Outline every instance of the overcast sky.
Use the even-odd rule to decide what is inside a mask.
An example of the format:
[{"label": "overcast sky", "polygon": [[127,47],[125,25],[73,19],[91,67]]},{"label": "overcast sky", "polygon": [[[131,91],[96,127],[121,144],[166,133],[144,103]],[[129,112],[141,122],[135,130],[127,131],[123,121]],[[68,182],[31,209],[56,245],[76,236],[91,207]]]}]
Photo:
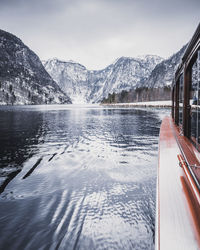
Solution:
[{"label": "overcast sky", "polygon": [[138,55],[151,54],[155,54],[164,57],[168,57],[180,49],[192,36],[200,20],[200,0],[0,0],[0,28],[16,35],[38,55],[40,59],[44,60],[54,57],[64,60],[73,60],[78,62],[90,69],[100,69],[105,67],[111,63],[117,58],[123,56],[133,57]]}]

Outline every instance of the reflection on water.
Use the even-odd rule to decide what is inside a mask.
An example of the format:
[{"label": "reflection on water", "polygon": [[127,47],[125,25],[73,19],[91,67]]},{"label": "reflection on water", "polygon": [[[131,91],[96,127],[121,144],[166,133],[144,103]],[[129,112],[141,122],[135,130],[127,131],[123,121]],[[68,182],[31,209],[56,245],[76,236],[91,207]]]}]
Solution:
[{"label": "reflection on water", "polygon": [[88,107],[64,106],[38,106],[0,107],[0,145],[0,193],[0,242],[2,249],[154,249],[154,244],[156,171],[159,128],[162,116],[169,111],[149,110],[115,109],[107,109],[99,107]]}]

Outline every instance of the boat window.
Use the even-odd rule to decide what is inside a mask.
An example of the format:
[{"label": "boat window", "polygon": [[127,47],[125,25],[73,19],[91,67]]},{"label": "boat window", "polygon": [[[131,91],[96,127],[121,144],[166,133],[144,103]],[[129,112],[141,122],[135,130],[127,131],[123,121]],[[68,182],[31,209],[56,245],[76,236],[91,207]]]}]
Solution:
[{"label": "boat window", "polygon": [[200,75],[199,77],[200,71],[200,53],[199,51],[197,59],[194,63],[192,67],[191,77],[190,94],[191,115],[191,138],[193,142],[197,145],[197,143],[200,143]]},{"label": "boat window", "polygon": [[176,108],[176,84],[174,87],[174,119],[175,121]]},{"label": "boat window", "polygon": [[175,87],[175,124],[178,125],[179,125],[179,81],[177,81]]},{"label": "boat window", "polygon": [[183,74],[182,74],[179,79],[179,125],[183,126],[182,125],[183,121],[183,97],[184,99],[183,95],[183,91],[184,93],[183,88]]},{"label": "boat window", "polygon": [[172,89],[172,117],[174,121],[175,115],[175,85]]}]

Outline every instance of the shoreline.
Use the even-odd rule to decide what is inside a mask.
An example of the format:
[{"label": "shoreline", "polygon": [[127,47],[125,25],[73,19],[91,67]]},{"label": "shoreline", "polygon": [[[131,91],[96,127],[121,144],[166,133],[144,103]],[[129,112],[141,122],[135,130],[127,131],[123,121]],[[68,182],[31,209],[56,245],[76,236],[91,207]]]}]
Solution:
[{"label": "shoreline", "polygon": [[170,108],[172,107],[172,103],[171,100],[167,100],[169,101],[155,101],[143,102],[127,103],[115,103],[99,104],[103,106],[120,107],[151,107],[166,108]]}]

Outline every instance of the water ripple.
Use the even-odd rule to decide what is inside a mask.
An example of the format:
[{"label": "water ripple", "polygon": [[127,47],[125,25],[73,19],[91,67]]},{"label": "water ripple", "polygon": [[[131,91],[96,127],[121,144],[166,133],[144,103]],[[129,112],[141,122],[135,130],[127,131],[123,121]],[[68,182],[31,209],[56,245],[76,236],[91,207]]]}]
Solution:
[{"label": "water ripple", "polygon": [[79,249],[83,250],[94,249],[154,249],[155,201],[156,174],[158,141],[160,118],[164,112],[153,110],[139,110],[91,108],[74,108],[70,106],[34,107],[22,107],[8,107],[5,112],[0,109],[0,121],[2,125],[0,131],[2,142],[0,150],[0,184],[3,188],[0,197],[0,241],[3,249]]}]

